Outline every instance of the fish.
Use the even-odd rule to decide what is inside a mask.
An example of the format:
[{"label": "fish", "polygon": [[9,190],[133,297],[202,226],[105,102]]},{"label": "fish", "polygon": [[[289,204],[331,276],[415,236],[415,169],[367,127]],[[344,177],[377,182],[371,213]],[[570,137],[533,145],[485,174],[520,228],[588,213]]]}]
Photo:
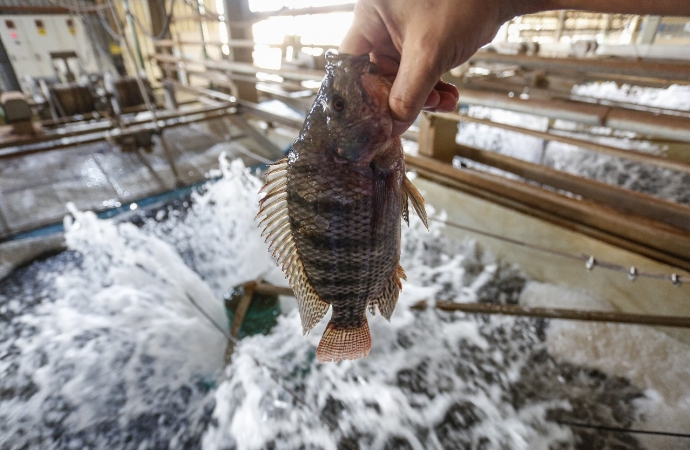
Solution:
[{"label": "fish", "polygon": [[285,157],[270,166],[266,173],[257,218],[273,257],[288,279],[296,298],[303,331],[305,335],[332,309],[331,318],[317,348],[316,359],[320,362],[351,360],[369,356],[371,339],[366,310],[375,315],[376,308],[390,322],[406,275],[400,264],[401,238],[401,218],[409,224],[409,203],[428,229],[428,221],[423,197],[406,176],[401,138],[392,134],[392,117],[388,101],[391,83],[367,55],[355,56],[328,52],[325,77],[297,138]]}]

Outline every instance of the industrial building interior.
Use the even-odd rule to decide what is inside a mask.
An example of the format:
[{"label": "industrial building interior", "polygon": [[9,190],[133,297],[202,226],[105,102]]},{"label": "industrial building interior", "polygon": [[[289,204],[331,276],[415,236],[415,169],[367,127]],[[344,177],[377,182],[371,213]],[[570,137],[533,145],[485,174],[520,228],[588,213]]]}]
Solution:
[{"label": "industrial building interior", "polygon": [[690,17],[641,16],[561,10],[516,17],[467,62],[442,76],[461,92],[455,112],[422,114],[402,136],[407,174],[425,198],[430,221],[429,232],[415,216],[403,227],[401,262],[408,276],[391,320],[369,316],[373,345],[367,359],[321,364],[314,356],[325,322],[304,337],[291,288],[272,258],[255,220],[266,167],[285,156],[298,135],[324,77],[327,52],[336,50],[353,20],[354,3],[341,0],[0,0],[0,449],[690,449]]}]

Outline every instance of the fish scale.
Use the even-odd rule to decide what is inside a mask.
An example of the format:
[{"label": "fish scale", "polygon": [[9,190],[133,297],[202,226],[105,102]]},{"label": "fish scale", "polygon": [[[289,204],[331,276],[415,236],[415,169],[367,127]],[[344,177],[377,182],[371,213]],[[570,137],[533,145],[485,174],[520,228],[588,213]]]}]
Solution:
[{"label": "fish scale", "polygon": [[331,319],[316,350],[319,362],[366,357],[372,346],[366,314],[367,309],[374,313],[376,307],[388,321],[394,310],[405,274],[399,265],[401,217],[407,219],[408,199],[427,226],[423,198],[406,177],[401,139],[391,135],[392,121],[388,104],[390,85],[366,56],[331,55],[327,57],[326,77],[299,136],[286,158],[271,166],[266,177],[265,196],[260,203],[259,217],[271,251],[291,284],[297,300],[304,334],[309,332],[333,307]]}]

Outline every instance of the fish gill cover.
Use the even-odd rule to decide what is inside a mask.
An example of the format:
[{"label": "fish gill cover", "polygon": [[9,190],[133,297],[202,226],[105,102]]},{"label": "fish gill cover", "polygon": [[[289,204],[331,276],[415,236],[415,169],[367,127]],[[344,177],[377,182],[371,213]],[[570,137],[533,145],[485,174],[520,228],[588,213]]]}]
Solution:
[{"label": "fish gill cover", "polygon": [[[225,288],[260,275],[282,281],[254,227],[259,182],[237,162],[222,162],[222,179],[191,198],[185,210],[162,209],[141,228],[75,211],[67,232],[68,252],[30,265],[0,283],[0,449],[243,449],[429,448],[538,449],[644,448],[639,441],[627,434],[609,434],[557,425],[555,418],[624,427],[641,421],[640,411],[672,411],[679,427],[687,425],[690,407],[687,391],[679,391],[670,405],[662,392],[644,392],[624,378],[586,367],[586,335],[578,343],[578,365],[568,362],[568,332],[561,329],[557,343],[549,342],[550,327],[546,321],[409,310],[417,300],[517,301],[527,281],[516,269],[494,260],[470,243],[459,245],[446,241],[435,228],[429,236],[418,220],[404,232],[402,258],[409,277],[390,325],[378,316],[372,320],[371,331],[378,344],[367,359],[326,365],[316,363],[314,355],[320,329],[305,339],[301,336],[298,312],[290,308],[270,333],[244,338],[234,352],[232,364],[223,370],[224,338],[187,302],[187,293],[219,324],[225,321],[221,301]],[[624,333],[622,339],[657,353],[673,350],[660,332],[643,343]],[[683,386],[681,369],[690,356],[674,350],[676,382]],[[600,349],[598,365],[606,369],[616,357],[602,357]],[[642,367],[635,374],[638,387],[646,384]],[[300,404],[283,387],[289,388],[307,404]],[[550,354],[556,348],[560,360]]]}]

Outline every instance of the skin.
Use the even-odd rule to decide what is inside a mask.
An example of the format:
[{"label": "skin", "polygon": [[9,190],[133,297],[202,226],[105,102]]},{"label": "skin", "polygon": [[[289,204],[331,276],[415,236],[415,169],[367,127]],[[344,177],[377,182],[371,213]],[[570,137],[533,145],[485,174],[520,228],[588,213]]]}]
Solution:
[{"label": "skin", "polygon": [[394,118],[393,134],[402,134],[416,118],[422,109],[434,111],[453,111],[459,96],[456,87],[439,80],[442,74],[468,60],[478,49],[492,40],[502,24],[516,16],[550,10],[571,9],[605,13],[668,15],[675,16],[690,16],[690,1],[686,0],[433,0],[359,0],[356,5],[354,22],[340,46],[340,52],[356,55],[369,54],[372,61],[378,65],[393,83],[389,99],[389,104]]}]

